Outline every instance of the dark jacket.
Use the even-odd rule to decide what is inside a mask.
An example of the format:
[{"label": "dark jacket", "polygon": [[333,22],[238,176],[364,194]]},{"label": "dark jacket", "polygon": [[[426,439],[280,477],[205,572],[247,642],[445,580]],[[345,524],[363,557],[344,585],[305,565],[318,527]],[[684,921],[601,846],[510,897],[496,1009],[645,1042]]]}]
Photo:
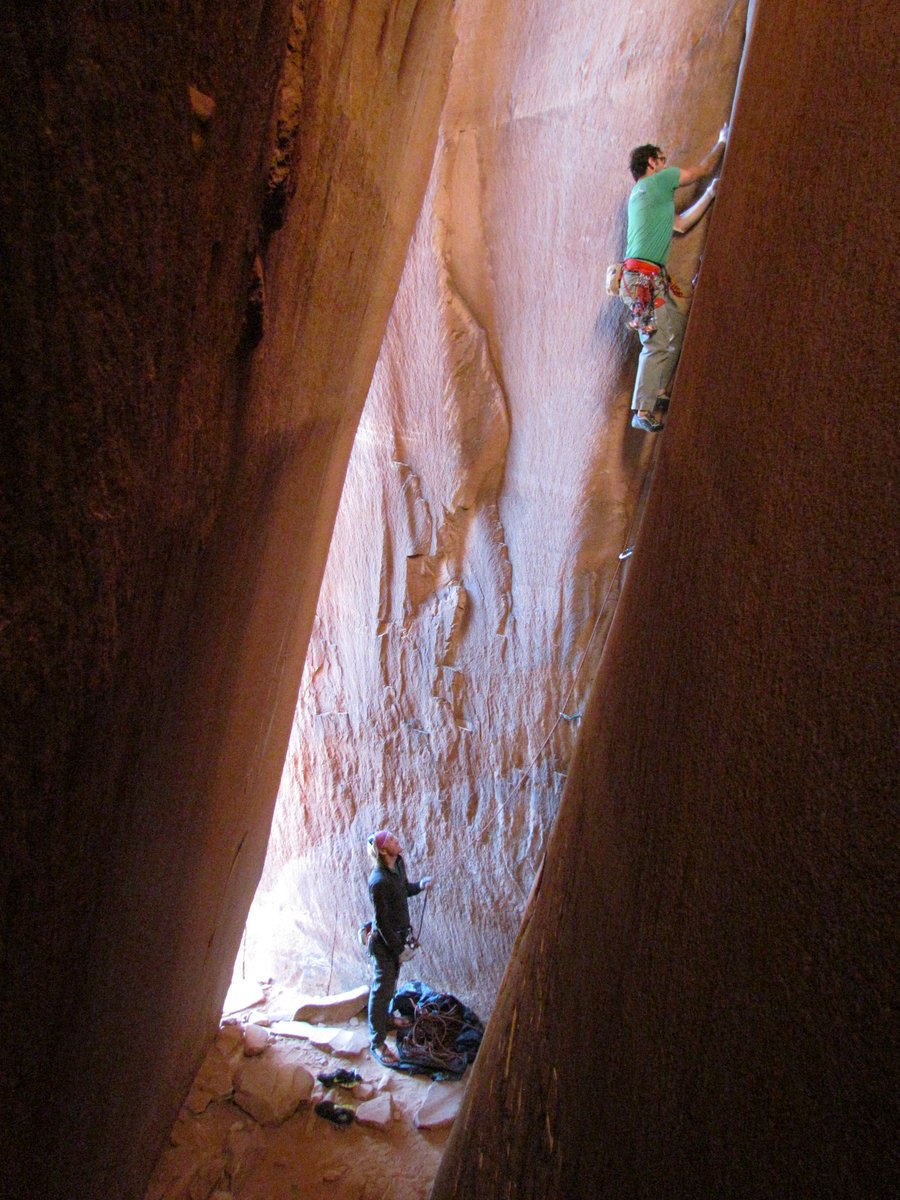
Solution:
[{"label": "dark jacket", "polygon": [[408,881],[402,856],[399,856],[392,871],[382,864],[375,867],[367,882],[374,913],[372,937],[370,941],[370,950],[374,951],[386,949],[396,957],[400,955],[411,927],[407,898],[422,891],[420,883],[412,883]]}]

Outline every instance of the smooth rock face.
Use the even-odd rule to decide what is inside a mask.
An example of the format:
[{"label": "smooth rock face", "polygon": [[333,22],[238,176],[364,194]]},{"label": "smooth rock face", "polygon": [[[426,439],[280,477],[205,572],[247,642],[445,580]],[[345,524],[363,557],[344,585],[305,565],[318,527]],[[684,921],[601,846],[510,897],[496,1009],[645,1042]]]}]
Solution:
[{"label": "smooth rock face", "polygon": [[[683,0],[638,23],[633,4],[459,4],[458,70],[431,185],[351,470],[288,767],[289,788],[260,904],[298,926],[268,957],[305,949],[311,968],[349,987],[366,967],[349,942],[365,908],[363,836],[389,819],[402,827],[414,873],[438,868],[421,968],[480,1007],[490,1003],[567,769],[571,785],[435,1194],[491,1199],[526,1181],[532,1196],[888,1196],[897,1118],[892,796],[896,702],[888,673],[896,620],[887,331],[872,231],[891,231],[882,112],[894,86],[884,21],[864,6],[762,0],[671,421],[657,448],[625,424],[633,346],[600,289],[606,262],[621,252],[628,148],[650,136],[690,159],[705,150],[727,110],[741,38],[743,6]],[[3,1029],[0,1190],[15,1196],[136,1200],[194,1071],[212,1040],[261,862],[339,488],[429,167],[449,52],[449,3],[225,3],[210,5],[5,5],[0,14],[0,213],[3,291],[2,537]],[[580,718],[621,576],[613,570],[654,453],[650,501],[589,715]],[[233,1130],[234,1194],[252,1171],[260,1129]],[[218,1155],[190,1175],[198,1195],[213,1192],[227,1161]],[[567,753],[579,721],[585,733],[573,767]]]},{"label": "smooth rock face", "polygon": [[[245,952],[256,973],[320,987],[333,970],[338,987],[364,977],[367,965],[352,936],[367,914],[365,836],[375,828],[395,826],[406,848],[410,875],[435,874],[419,957],[404,973],[459,996],[488,1015],[557,805],[622,576],[618,556],[631,539],[636,504],[651,461],[652,444],[627,424],[637,340],[624,329],[622,305],[603,294],[606,264],[623,253],[629,151],[650,138],[664,143],[674,162],[695,163],[710,148],[729,113],[744,33],[745,6],[698,0],[655,7],[653,21],[639,20],[633,2],[537,4],[458,3],[458,44],[434,169],[350,462],[310,646],[264,877],[249,919]],[[673,253],[674,273],[689,281],[706,231],[704,221]],[[416,926],[423,901],[411,901]]]},{"label": "smooth rock face", "polygon": [[[2,1063],[0,1168],[11,1195],[138,1197],[186,1089],[214,1036],[250,901],[259,877],[326,551],[349,451],[428,176],[452,47],[451,2],[227,0],[207,5],[4,5],[0,17],[0,216],[4,305],[0,520],[3,596],[0,678],[3,811],[4,1027],[15,1017],[30,1054]],[[46,1130],[40,1139],[13,1134],[39,1120]]]},{"label": "smooth rock face", "polygon": [[897,459],[883,413],[890,327],[876,321],[880,277],[864,268],[886,214],[871,121],[892,82],[872,16],[832,0],[801,5],[759,0],[685,354],[635,554],[537,889],[434,1188],[434,1199],[507,1197],[510,1179],[527,1181],[529,1197],[656,1200],[660,1197],[889,1197],[896,1193],[898,1027],[885,1002],[896,980],[896,681],[893,673],[898,555],[891,491]]}]

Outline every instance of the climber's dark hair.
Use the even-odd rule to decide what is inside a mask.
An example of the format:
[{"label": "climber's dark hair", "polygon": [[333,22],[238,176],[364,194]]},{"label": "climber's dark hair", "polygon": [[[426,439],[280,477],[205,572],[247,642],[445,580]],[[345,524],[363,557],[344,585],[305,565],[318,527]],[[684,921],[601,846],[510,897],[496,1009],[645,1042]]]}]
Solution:
[{"label": "climber's dark hair", "polygon": [[635,182],[647,173],[650,158],[660,157],[661,151],[658,146],[651,144],[644,144],[632,150],[630,158],[630,170]]}]

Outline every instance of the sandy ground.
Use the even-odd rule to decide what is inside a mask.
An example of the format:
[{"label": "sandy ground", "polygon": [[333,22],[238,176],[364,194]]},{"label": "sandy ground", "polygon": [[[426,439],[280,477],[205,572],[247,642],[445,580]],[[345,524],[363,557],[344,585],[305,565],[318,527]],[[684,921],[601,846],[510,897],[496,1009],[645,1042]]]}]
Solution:
[{"label": "sandy ground", "polygon": [[[276,1046],[317,1075],[342,1068],[359,1072],[365,1082],[392,1096],[393,1120],[386,1129],[367,1127],[357,1122],[341,1128],[313,1112],[326,1089],[321,1086],[282,1125],[262,1126],[225,1095],[211,1099],[204,1112],[191,1112],[187,1104],[182,1108],[146,1193],[146,1200],[413,1200],[427,1199],[450,1128],[427,1131],[415,1128],[414,1117],[429,1087],[462,1092],[467,1081],[433,1083],[428,1077],[406,1075],[387,1069],[370,1057],[367,1050],[354,1056],[334,1055],[303,1040],[279,1038],[264,1053]],[[243,1015],[245,1020],[267,1020],[278,1015],[269,1001],[263,1008]],[[327,1094],[337,1103],[357,1106],[353,1093],[338,1088]],[[365,1029],[364,1020],[345,1023],[338,1028]],[[239,1048],[231,1061],[240,1063],[242,1052]],[[227,1091],[227,1077],[218,1090]]]}]

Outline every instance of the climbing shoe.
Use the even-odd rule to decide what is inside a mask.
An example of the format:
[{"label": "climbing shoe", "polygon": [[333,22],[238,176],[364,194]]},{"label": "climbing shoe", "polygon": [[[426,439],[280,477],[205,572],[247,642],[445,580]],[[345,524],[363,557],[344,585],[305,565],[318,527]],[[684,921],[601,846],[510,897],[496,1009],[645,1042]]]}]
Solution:
[{"label": "climbing shoe", "polygon": [[334,1104],[330,1101],[322,1101],[315,1106],[315,1111],[317,1115],[339,1126],[345,1126],[351,1124],[355,1118],[355,1113],[351,1108]]},{"label": "climbing shoe", "polygon": [[649,411],[643,410],[634,412],[631,423],[633,428],[640,429],[647,432],[657,432],[662,430],[664,426],[661,422],[657,421]]},{"label": "climbing shoe", "polygon": [[332,1087],[336,1085],[346,1089],[350,1089],[354,1088],[356,1084],[362,1081],[362,1077],[355,1071],[350,1071],[342,1068],[330,1073],[321,1073],[317,1075],[317,1080],[327,1087]]}]

